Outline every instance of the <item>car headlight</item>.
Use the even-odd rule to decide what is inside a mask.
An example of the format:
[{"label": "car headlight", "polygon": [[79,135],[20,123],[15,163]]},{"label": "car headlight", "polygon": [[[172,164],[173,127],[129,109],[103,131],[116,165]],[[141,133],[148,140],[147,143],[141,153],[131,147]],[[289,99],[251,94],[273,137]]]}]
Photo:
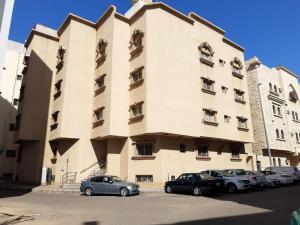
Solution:
[{"label": "car headlight", "polygon": [[238,183],[244,184],[244,182],[240,180],[238,180]]},{"label": "car headlight", "polygon": [[133,188],[133,186],[128,186],[127,188],[130,190],[134,189]]}]

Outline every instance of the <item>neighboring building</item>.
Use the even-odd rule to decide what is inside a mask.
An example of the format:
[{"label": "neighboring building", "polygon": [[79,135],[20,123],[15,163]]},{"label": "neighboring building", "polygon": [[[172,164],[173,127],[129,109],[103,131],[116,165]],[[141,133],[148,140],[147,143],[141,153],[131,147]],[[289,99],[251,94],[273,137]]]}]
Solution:
[{"label": "neighboring building", "polygon": [[6,50],[6,46],[8,41],[8,37],[10,28],[12,13],[13,12],[14,0],[1,0],[0,3],[0,80],[1,82],[3,64],[4,62],[4,58]]},{"label": "neighboring building", "polygon": [[[265,133],[267,133],[269,144],[271,151],[271,161],[274,166],[289,166],[287,165],[299,166],[300,142],[300,118],[299,89],[298,76],[286,68],[282,66],[274,68],[269,68],[261,63],[255,56],[247,62],[247,74],[253,123],[254,139],[253,149],[257,156],[257,161],[258,167],[263,169],[271,165],[269,158]],[[266,125],[263,125],[263,115]]]},{"label": "neighboring building", "polygon": [[52,171],[52,180],[58,183],[62,181],[79,181],[105,168],[106,173],[117,175],[130,181],[162,183],[179,175],[184,172],[195,172],[210,168],[244,168],[252,169],[256,166],[252,154],[253,134],[243,48],[224,37],[224,31],[201,17],[193,13],[186,16],[162,3],[153,3],[145,2],[127,17],[120,15],[112,5],[96,23],[91,22],[74,15],[69,15],[57,32],[39,25],[32,31],[26,43],[27,53],[21,94],[22,98],[17,116],[18,126],[15,138],[21,145],[21,153],[17,171],[19,182],[36,183],[44,183],[51,174],[46,175],[41,171]]},{"label": "neighboring building", "polygon": [[19,95],[22,79],[23,60],[24,56],[26,50],[22,44],[11,41],[8,41],[7,48],[3,68],[4,68],[1,81],[0,82],[0,126],[0,179],[13,180],[15,172],[16,166],[16,161],[18,150],[18,145],[13,142],[13,135],[16,113],[19,99]]}]

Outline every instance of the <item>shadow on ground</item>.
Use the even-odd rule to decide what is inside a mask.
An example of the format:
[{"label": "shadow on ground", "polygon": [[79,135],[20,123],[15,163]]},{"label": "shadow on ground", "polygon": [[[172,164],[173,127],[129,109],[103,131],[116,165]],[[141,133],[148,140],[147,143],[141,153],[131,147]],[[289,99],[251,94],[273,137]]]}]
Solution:
[{"label": "shadow on ground", "polygon": [[[170,224],[159,224],[163,225],[222,225],[282,225],[286,225],[290,224],[291,214],[296,210],[300,208],[300,184],[295,185],[277,188],[261,189],[256,191],[252,191],[233,194],[222,194],[224,193],[211,197],[217,200],[224,201],[231,201],[240,204],[254,207],[269,210],[270,212],[246,215],[243,215],[228,217],[213,218],[193,221],[187,221]],[[243,212],[238,211],[241,215]],[[209,213],[210,209],[206,212]],[[245,214],[248,212],[243,213]]]}]

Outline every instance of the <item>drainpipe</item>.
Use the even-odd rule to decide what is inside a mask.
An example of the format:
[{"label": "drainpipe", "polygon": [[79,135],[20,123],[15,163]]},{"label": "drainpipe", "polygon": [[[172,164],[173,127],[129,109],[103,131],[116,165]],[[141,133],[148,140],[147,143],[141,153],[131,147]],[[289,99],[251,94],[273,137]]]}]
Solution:
[{"label": "drainpipe", "polygon": [[268,152],[269,159],[270,163],[270,166],[273,167],[273,163],[271,154],[271,150],[270,148],[268,134],[266,128],[266,124],[264,116],[264,111],[262,106],[261,95],[260,87],[262,84],[263,83],[259,83],[258,86],[259,97],[260,105],[262,111],[262,115],[264,128],[264,132],[266,137],[266,141]]}]

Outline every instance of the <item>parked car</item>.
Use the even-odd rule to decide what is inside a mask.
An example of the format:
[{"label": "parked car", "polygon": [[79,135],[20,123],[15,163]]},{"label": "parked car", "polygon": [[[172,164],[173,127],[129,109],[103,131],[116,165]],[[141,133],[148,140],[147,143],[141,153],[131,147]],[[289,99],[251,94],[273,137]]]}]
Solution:
[{"label": "parked car", "polygon": [[227,170],[223,170],[223,171],[232,175],[236,177],[239,177],[249,179],[250,181],[251,186],[253,187],[257,186],[257,184],[256,177],[253,175],[247,175],[245,170],[243,169],[225,169]]},{"label": "parked car", "polygon": [[293,183],[293,179],[291,175],[286,174],[276,171],[270,170],[266,170],[261,172],[267,177],[267,180],[271,180],[274,179],[280,182],[281,185],[291,184]]},{"label": "parked car", "polygon": [[298,168],[296,167],[287,166],[285,167],[268,167],[264,170],[267,171],[278,171],[278,172],[286,174],[291,176],[293,180],[293,183],[300,182],[300,172]]},{"label": "parked car", "polygon": [[207,171],[203,171],[203,173],[206,173],[211,176],[220,179],[222,179],[224,182],[223,188],[225,188],[228,192],[233,193],[237,191],[242,191],[247,190],[252,188],[251,183],[248,177],[241,177],[235,176],[226,172],[227,171],[217,170],[205,170]]},{"label": "parked car", "polygon": [[119,195],[123,197],[139,194],[139,185],[132,183],[122,181],[119,177],[115,176],[108,176],[104,175],[106,176],[97,176],[86,180],[81,182],[80,191],[83,193],[85,193],[85,195],[90,196],[98,194],[114,194]]},{"label": "parked car", "polygon": [[196,173],[186,173],[181,175],[174,181],[167,181],[165,184],[165,192],[168,193],[187,193],[192,194],[195,196],[200,196],[204,194],[212,194],[216,192],[222,184],[221,185],[222,181],[214,178],[206,174]]},{"label": "parked car", "polygon": [[268,184],[266,176],[262,173],[255,171],[245,171],[246,175],[254,177],[252,178],[255,179],[258,187],[263,187],[268,186]]}]

